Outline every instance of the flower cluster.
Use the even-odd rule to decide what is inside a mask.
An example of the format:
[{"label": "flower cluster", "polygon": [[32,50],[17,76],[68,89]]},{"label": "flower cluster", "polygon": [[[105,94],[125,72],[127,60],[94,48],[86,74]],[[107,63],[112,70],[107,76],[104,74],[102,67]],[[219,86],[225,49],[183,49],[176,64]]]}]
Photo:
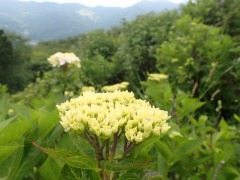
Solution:
[{"label": "flower cluster", "polygon": [[82,92],[90,91],[95,92],[95,87],[91,86],[83,86],[81,89]]},{"label": "flower cluster", "polygon": [[74,66],[78,67],[82,66],[80,64],[80,59],[73,53],[66,53],[58,52],[52,55],[48,58],[48,62],[54,67],[58,67],[68,64],[74,65]]},{"label": "flower cluster", "polygon": [[153,135],[158,136],[166,132],[170,128],[166,122],[170,118],[167,112],[153,107],[148,103],[142,100],[135,99],[134,94],[126,91],[119,91],[103,93],[97,93],[88,91],[90,92],[83,92],[83,95],[65,102],[60,105],[57,105],[61,119],[60,123],[66,131],[76,131],[82,134],[86,129],[92,133],[103,139],[107,139],[111,137],[120,130],[124,132],[127,139],[132,142],[139,143]]},{"label": "flower cluster", "polygon": [[160,74],[154,73],[153,74],[149,74],[148,79],[149,80],[156,81],[160,81],[164,79],[168,79],[168,75],[164,74]]},{"label": "flower cluster", "polygon": [[113,92],[119,90],[126,90],[129,84],[128,82],[121,82],[123,83],[113,84],[115,85],[104,86],[101,90],[104,92]]}]

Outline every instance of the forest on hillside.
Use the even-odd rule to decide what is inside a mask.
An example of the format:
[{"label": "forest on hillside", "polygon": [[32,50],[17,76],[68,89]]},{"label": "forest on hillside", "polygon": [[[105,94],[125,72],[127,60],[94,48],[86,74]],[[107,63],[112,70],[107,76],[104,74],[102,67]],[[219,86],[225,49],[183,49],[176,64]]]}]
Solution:
[{"label": "forest on hillside", "polygon": [[31,46],[26,38],[0,29],[0,179],[106,179],[145,179],[187,179],[240,180],[240,11],[240,0],[194,0],[176,10],[168,11],[159,14],[151,13],[139,16],[133,21],[123,20],[120,26],[105,30],[96,30],[66,39],[38,43],[36,46]]}]

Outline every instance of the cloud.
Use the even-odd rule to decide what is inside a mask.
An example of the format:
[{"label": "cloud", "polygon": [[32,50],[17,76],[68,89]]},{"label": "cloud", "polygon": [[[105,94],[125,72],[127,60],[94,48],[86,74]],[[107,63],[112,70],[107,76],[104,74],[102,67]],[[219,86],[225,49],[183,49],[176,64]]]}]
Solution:
[{"label": "cloud", "polygon": [[[19,0],[22,1],[30,1],[43,2],[50,1],[48,2],[65,3],[73,3],[71,2],[79,3],[83,5],[93,7],[98,6],[115,7],[128,7],[133,5],[141,1],[142,0]],[[186,2],[189,0],[169,0],[172,2],[179,3]]]},{"label": "cloud", "polygon": [[77,14],[78,14],[83,17],[88,18],[94,21],[95,22],[96,22],[100,19],[99,18],[98,16],[94,14],[95,13],[89,10],[83,9],[82,9],[78,11],[77,10]]}]

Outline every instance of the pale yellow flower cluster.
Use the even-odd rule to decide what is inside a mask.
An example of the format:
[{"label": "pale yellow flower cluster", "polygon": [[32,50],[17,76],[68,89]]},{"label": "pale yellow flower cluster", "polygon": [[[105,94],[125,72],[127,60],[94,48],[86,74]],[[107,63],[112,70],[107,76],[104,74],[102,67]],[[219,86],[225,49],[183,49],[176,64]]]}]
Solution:
[{"label": "pale yellow flower cluster", "polygon": [[90,91],[95,92],[95,88],[92,86],[83,86],[81,89],[82,92]]},{"label": "pale yellow flower cluster", "polygon": [[73,53],[66,53],[58,52],[52,55],[48,58],[48,62],[54,67],[58,67],[62,66],[66,64],[70,64],[76,66],[76,67],[80,67],[81,66],[80,63],[80,59]]},{"label": "pale yellow flower cluster", "polygon": [[141,142],[145,139],[149,138],[151,135],[158,136],[165,133],[169,130],[170,126],[165,122],[171,117],[169,117],[167,112],[159,109],[151,107],[150,104],[144,101],[140,100],[136,100],[136,101],[132,106],[131,117],[127,122],[125,128],[125,134],[127,138],[129,141],[133,141],[137,143]]},{"label": "pale yellow flower cluster", "polygon": [[103,93],[97,93],[88,91],[83,93],[83,95],[61,104],[62,105],[57,105],[61,119],[60,123],[66,131],[75,131],[82,133],[87,129],[92,133],[103,139],[107,139],[113,136],[118,130],[122,129],[124,132],[127,139],[132,142],[139,143],[153,135],[158,136],[166,132],[170,128],[166,122],[170,118],[167,112],[153,107],[147,102],[140,100],[134,98],[134,94],[126,91],[119,91]]},{"label": "pale yellow flower cluster", "polygon": [[121,83],[120,83],[112,85],[102,87],[101,91],[104,92],[113,92],[119,90],[126,90],[129,84],[128,82],[123,82]]},{"label": "pale yellow flower cluster", "polygon": [[74,92],[72,91],[64,91],[64,96],[70,96],[70,97],[74,96]]},{"label": "pale yellow flower cluster", "polygon": [[153,74],[149,74],[148,79],[149,80],[156,81],[160,81],[164,79],[168,79],[168,75],[164,74],[151,73]]}]

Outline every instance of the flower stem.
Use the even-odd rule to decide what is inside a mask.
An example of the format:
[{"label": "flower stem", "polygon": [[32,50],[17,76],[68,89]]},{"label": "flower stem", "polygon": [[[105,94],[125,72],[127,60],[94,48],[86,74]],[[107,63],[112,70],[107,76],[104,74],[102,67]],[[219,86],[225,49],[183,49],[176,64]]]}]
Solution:
[{"label": "flower stem", "polygon": [[128,141],[125,135],[124,140],[124,153],[127,149],[127,145]]},{"label": "flower stem", "polygon": [[110,152],[110,159],[109,159],[111,163],[113,161],[117,147],[118,139],[118,133],[117,131],[114,135],[113,143],[112,148]]},{"label": "flower stem", "polygon": [[105,145],[104,143],[102,147],[101,148],[97,137],[98,136],[96,136],[92,134],[87,130],[86,131],[85,129],[84,136],[87,140],[93,147],[95,149],[97,161],[98,161],[99,174],[101,179],[103,180],[105,179],[104,170],[102,166],[101,161],[104,160],[103,151]]},{"label": "flower stem", "polygon": [[107,139],[106,142],[106,159],[109,160],[109,139]]},{"label": "flower stem", "polygon": [[95,150],[97,149],[97,147],[93,138],[90,132],[86,130],[84,133],[84,138],[92,145]]},{"label": "flower stem", "polygon": [[134,149],[135,145],[135,143],[134,142],[130,142],[127,146],[127,141],[125,141],[124,148],[124,152],[122,157],[121,160],[123,160],[127,155],[128,154]]}]

